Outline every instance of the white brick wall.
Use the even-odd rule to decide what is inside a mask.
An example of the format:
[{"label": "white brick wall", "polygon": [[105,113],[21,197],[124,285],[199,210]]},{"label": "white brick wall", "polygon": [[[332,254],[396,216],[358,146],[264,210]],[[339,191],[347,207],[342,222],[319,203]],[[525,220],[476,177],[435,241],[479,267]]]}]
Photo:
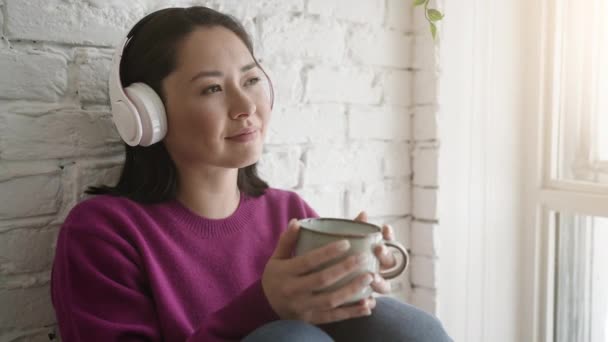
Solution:
[{"label": "white brick wall", "polygon": [[[437,235],[439,227],[438,217],[437,198],[440,194],[438,187],[438,161],[439,133],[437,127],[437,77],[440,67],[436,61],[436,45],[431,37],[428,23],[421,8],[416,8],[413,12],[411,29],[414,34],[414,46],[412,58],[412,67],[413,79],[411,95],[413,99],[412,134],[412,167],[413,171],[412,186],[412,206],[411,245],[412,265],[410,277],[411,286],[410,299],[411,303],[431,313],[436,313],[437,273],[437,264],[440,260],[439,247],[437,243]],[[431,0],[431,8],[437,8],[436,1]]]},{"label": "white brick wall", "polygon": [[258,54],[273,79],[277,96],[271,126],[260,169],[271,185],[298,191],[322,216],[351,217],[365,209],[374,223],[392,223],[398,237],[412,252],[411,270],[395,282],[396,295],[432,312],[434,308],[434,264],[437,257],[433,236],[438,224],[435,220],[437,136],[434,103],[433,47],[426,26],[414,22],[410,0],[259,0],[202,0],[84,0],[0,0],[0,222],[0,307],[12,309],[0,311],[0,341],[44,340],[55,324],[49,296],[50,269],[57,230],[73,205],[84,198],[82,191],[89,185],[115,181],[120,171],[123,149],[110,119],[106,86],[113,47],[125,30],[146,13],[164,6],[202,4],[230,13],[240,18],[253,36]]}]

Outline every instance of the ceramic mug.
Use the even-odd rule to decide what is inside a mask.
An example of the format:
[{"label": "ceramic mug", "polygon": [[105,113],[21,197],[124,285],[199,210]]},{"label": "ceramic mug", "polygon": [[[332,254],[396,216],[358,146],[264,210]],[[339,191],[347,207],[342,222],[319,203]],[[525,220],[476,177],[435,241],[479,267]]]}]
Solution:
[{"label": "ceramic mug", "polygon": [[[386,279],[392,279],[403,273],[409,264],[409,256],[403,245],[395,241],[383,240],[381,227],[370,223],[344,219],[326,218],[308,218],[299,221],[300,229],[294,255],[302,255],[308,252],[333,242],[343,240],[348,240],[350,244],[350,249],[342,255],[319,266],[313,272],[319,271],[342,261],[351,255],[366,254],[368,262],[352,273],[330,286],[320,290],[317,292],[331,292],[349,283],[356,277],[364,273],[379,274]],[[399,252],[403,256],[394,268],[379,272],[379,261],[373,251],[378,244],[382,244]],[[368,286],[343,305],[353,304],[362,299],[367,298],[372,294],[372,287]]]}]

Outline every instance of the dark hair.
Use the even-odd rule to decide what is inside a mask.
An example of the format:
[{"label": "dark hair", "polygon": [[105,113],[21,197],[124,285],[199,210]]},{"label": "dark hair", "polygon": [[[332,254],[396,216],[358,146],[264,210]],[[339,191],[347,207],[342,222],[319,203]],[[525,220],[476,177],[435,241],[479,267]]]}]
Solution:
[{"label": "dark hair", "polygon": [[[136,82],[143,82],[150,86],[164,99],[161,83],[176,67],[176,53],[178,45],[189,34],[199,27],[207,27],[222,26],[234,32],[244,43],[257,64],[254,54],[252,41],[243,26],[233,17],[202,6],[185,8],[168,8],[149,14],[138,22],[131,30],[128,35],[131,39],[126,47],[121,61],[120,76],[124,87]],[[126,159],[117,186],[91,186],[84,192],[88,194],[107,194],[115,196],[124,196],[136,201],[146,203],[154,203],[174,199],[177,191],[177,169],[162,141],[147,147],[126,145]],[[237,185],[240,190],[249,195],[258,197],[263,194],[269,185],[257,175],[256,163],[238,170]]]}]

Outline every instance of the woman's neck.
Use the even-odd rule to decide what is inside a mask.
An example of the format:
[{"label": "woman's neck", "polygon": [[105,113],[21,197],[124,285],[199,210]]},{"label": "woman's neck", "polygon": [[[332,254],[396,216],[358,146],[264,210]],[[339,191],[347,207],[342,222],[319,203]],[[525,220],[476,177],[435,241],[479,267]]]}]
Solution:
[{"label": "woman's neck", "polygon": [[225,218],[233,214],[238,207],[240,199],[240,191],[238,190],[237,181],[238,169],[217,168],[180,169],[177,196],[177,200],[193,212],[203,217],[211,219],[220,219]]}]

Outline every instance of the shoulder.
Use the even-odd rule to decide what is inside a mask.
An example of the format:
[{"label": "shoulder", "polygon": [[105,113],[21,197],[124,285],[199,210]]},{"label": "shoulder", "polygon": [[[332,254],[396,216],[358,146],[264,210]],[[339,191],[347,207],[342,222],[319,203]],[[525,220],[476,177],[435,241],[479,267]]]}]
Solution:
[{"label": "shoulder", "polygon": [[124,197],[105,195],[96,195],[80,202],[71,209],[66,219],[66,223],[85,221],[92,217],[99,218],[110,218],[113,216],[118,216],[122,213],[130,211],[130,210],[139,206],[136,202]]},{"label": "shoulder", "polygon": [[269,199],[273,200],[286,201],[303,201],[303,200],[296,192],[289,190],[280,189],[274,188],[268,188],[263,196],[268,198]]},{"label": "shoulder", "polygon": [[267,203],[271,207],[286,211],[295,215],[305,217],[316,216],[316,213],[300,195],[293,191],[273,188],[268,188],[265,193],[260,199]]},{"label": "shoulder", "polygon": [[84,200],[72,208],[63,224],[62,230],[68,230],[75,232],[89,233],[94,235],[107,234],[118,229],[124,232],[133,226],[137,225],[137,218],[144,210],[144,205],[131,200],[125,197],[112,196],[108,195],[97,195]]}]

